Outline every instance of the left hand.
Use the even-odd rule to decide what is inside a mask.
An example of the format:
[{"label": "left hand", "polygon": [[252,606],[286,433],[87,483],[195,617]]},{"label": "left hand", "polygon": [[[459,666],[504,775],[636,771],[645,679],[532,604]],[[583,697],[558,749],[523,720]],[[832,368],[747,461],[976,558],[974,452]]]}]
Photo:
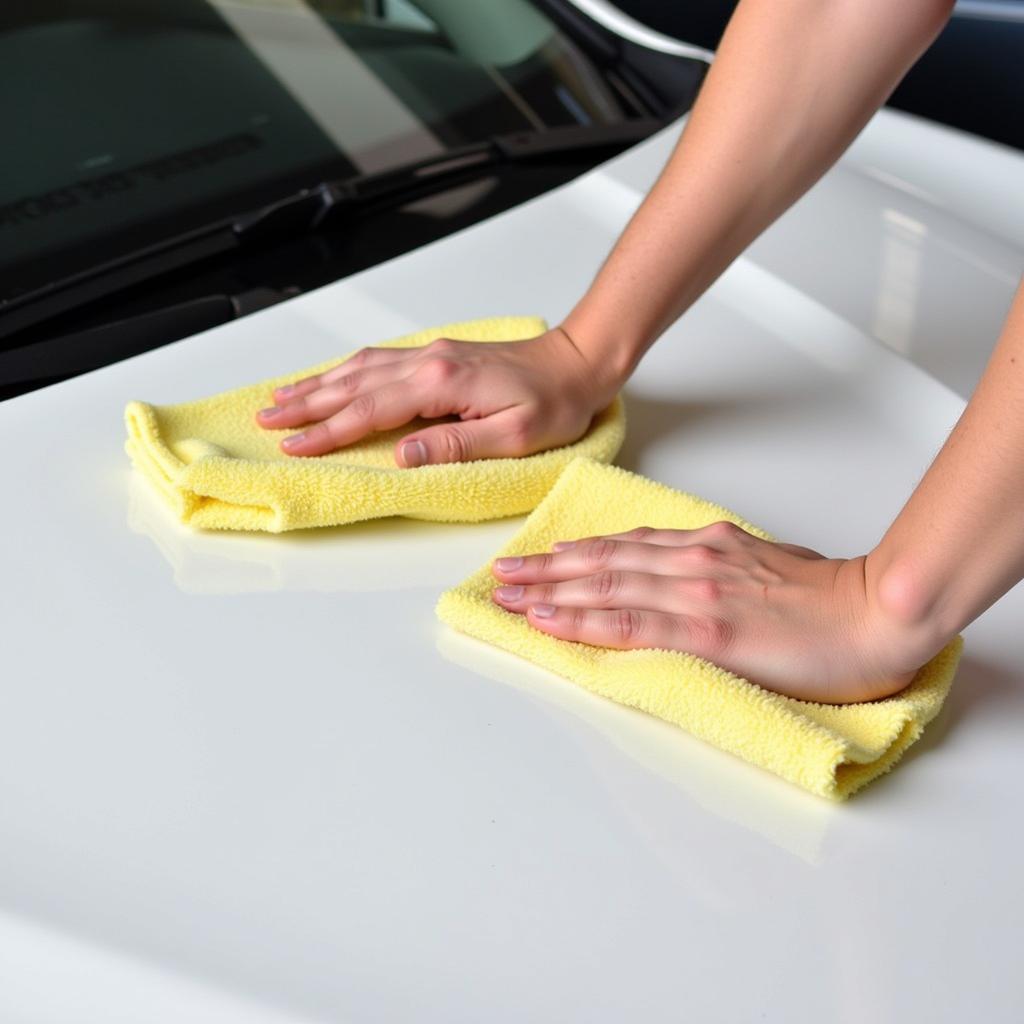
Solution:
[{"label": "left hand", "polygon": [[696,530],[659,530],[641,528],[622,534],[557,543],[551,552],[495,561],[493,572],[502,585],[494,589],[494,601],[509,611],[525,615],[531,626],[560,639],[619,649],[657,648],[687,652],[710,661],[769,690],[805,700],[827,703],[866,701],[890,695],[906,686],[929,655],[911,642],[900,625],[879,611],[866,582],[865,558],[830,559],[806,548],[764,541],[725,521]]}]

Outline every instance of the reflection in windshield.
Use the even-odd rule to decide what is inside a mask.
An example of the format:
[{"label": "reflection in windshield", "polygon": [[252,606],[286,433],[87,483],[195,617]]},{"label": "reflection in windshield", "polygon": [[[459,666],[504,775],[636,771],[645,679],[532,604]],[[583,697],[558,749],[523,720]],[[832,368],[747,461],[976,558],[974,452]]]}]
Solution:
[{"label": "reflection in windshield", "polygon": [[0,15],[0,104],[9,137],[20,143],[7,149],[0,175],[0,299],[220,217],[227,218],[327,177],[377,171],[505,132],[624,120],[626,115],[615,93],[577,47],[527,0],[173,0],[39,0],[30,5],[6,5]]}]

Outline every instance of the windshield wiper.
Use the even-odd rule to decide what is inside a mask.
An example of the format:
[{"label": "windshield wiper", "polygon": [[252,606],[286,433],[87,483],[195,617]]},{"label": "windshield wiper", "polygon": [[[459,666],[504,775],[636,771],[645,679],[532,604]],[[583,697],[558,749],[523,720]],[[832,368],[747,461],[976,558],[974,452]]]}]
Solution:
[{"label": "windshield wiper", "polygon": [[591,150],[619,149],[648,137],[664,125],[655,119],[643,119],[608,125],[575,125],[538,132],[520,132],[494,136],[486,140],[384,171],[321,184],[301,191],[236,220],[233,226],[237,237],[245,241],[273,234],[314,229],[352,212],[364,213],[375,206],[391,206],[416,199],[465,180],[479,177],[504,164],[551,161],[561,157]]},{"label": "windshield wiper", "polygon": [[289,292],[262,287],[232,295],[213,294],[173,304],[140,315],[112,321],[102,325],[0,352],[0,401],[32,388],[55,382],[113,363],[174,340],[194,334],[291,297]]},{"label": "windshield wiper", "polygon": [[0,339],[133,285],[144,282],[247,246],[319,229],[348,216],[365,214],[379,207],[391,207],[482,176],[507,165],[533,162],[550,162],[587,151],[618,150],[642,140],[664,126],[661,120],[644,118],[608,125],[574,125],[537,132],[518,132],[501,135],[385,171],[319,183],[233,219],[222,220],[150,246],[125,253],[118,258],[0,300]]}]

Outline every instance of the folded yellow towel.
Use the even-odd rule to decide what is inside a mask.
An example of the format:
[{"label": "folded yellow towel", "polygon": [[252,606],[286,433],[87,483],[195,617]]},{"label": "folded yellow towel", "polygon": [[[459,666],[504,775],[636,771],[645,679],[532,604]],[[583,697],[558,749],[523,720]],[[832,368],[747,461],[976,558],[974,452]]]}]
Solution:
[{"label": "folded yellow towel", "polygon": [[[436,609],[441,620],[461,631],[519,655],[602,696],[653,714],[819,795],[840,801],[891,768],[939,710],[957,669],[962,643],[958,637],[921,669],[912,683],[898,694],[879,701],[845,705],[822,705],[771,693],[700,658],[664,650],[612,650],[563,641],[533,629],[524,618],[498,607],[490,597],[496,583],[489,563],[458,586],[443,594]],[[504,557],[548,550],[554,541],[621,532],[639,526],[692,529],[726,518],[766,540],[769,536],[721,507],[628,472],[580,458],[569,465],[550,492],[499,555]]]},{"label": "folded yellow towel", "polygon": [[[394,515],[427,520],[472,522],[524,513],[536,507],[566,465],[577,455],[609,462],[623,443],[625,424],[621,398],[596,418],[585,436],[572,445],[526,457],[426,466],[413,469],[398,468],[392,455],[396,441],[425,423],[418,420],[398,430],[381,432],[329,455],[313,458],[288,457],[278,449],[279,440],[290,431],[264,430],[253,420],[256,411],[270,404],[272,389],[325,370],[344,360],[336,358],[311,368],[193,402],[169,406],[155,406],[135,401],[126,406],[127,450],[135,466],[151,480],[182,521],[201,528],[280,531],[341,524]],[[486,342],[534,337],[547,329],[544,321],[535,317],[498,317],[443,325],[381,343],[388,347],[420,347],[439,337]]]}]

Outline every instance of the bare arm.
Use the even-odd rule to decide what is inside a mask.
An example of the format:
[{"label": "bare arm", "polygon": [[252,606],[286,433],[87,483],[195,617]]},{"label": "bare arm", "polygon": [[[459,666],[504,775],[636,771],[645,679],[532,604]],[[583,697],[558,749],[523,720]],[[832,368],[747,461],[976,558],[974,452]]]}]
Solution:
[{"label": "bare arm", "polygon": [[[658,180],[630,222],[591,287],[566,320],[565,328],[588,359],[624,378],[662,331],[679,317],[745,247],[821,177],[847,147],[944,24],[953,5],[946,0],[745,0],[739,4],[678,145]],[[623,323],[630,323],[630,335],[622,335]]]},{"label": "bare arm", "polygon": [[495,600],[511,611],[527,615],[534,627],[564,639],[618,648],[657,647],[695,653],[774,690],[805,699],[834,703],[877,699],[902,689],[926,660],[1024,576],[1024,288],[1022,284],[1003,333],[978,388],[944,447],[879,545],[865,557],[831,560],[808,550],[761,541],[724,522],[696,531],[636,531],[611,538],[592,538],[556,546],[555,552],[495,564]]},{"label": "bare arm", "polygon": [[1024,576],[1024,284],[1018,290],[1008,320],[975,393],[942,450],[879,545],[867,558],[867,579],[885,612],[903,623],[923,651],[931,651],[978,616]]},{"label": "bare arm", "polygon": [[[418,351],[364,349],[356,359],[274,395],[274,403],[257,418],[266,429],[305,429],[281,441],[285,452],[298,456],[320,455],[356,441],[375,430],[392,429],[417,417],[459,416],[461,422],[433,426],[405,435],[396,446],[396,462],[405,466],[527,454],[577,440],[596,412],[605,407],[657,336],[695,300],[748,243],[813,184],[836,159],[938,31],[953,5],[949,0],[741,0],[675,152],[587,292],[561,326],[533,340],[485,347],[443,340]],[[629,335],[619,325],[631,322]]]},{"label": "bare arm", "polygon": [[[355,370],[302,385],[264,425],[286,427],[319,420],[289,451],[316,455],[418,414],[458,413],[464,422],[429,427],[404,438],[397,455],[405,465],[527,453],[576,439],[665,328],[687,309],[748,243],[810,187],[836,159],[946,21],[952,0],[742,0],[674,154],[586,292],[562,326],[535,340],[485,347],[448,343],[410,354],[371,353]],[[639,530],[609,539],[568,539],[557,550],[495,565],[495,600],[553,636],[605,646],[674,648],[704,656],[773,690],[830,703],[878,698],[902,688],[926,658],[1024,576],[1024,300],[1021,292],[977,392],[938,458],[876,549],[856,559],[830,559],[802,548],[764,542],[724,523],[696,531]],[[409,441],[421,445],[414,462],[402,452]]]},{"label": "bare arm", "polygon": [[[535,627],[563,638],[614,647],[668,647],[701,654],[772,689],[811,699],[838,702],[878,698],[902,688],[920,665],[1024,576],[1024,285],[978,388],[936,460],[878,546],[867,557],[829,560],[809,551],[761,542],[723,524],[701,531],[642,531],[557,546],[555,552],[496,567],[496,601],[528,616]],[[812,183],[843,149],[943,22],[949,3],[774,3],[747,0],[740,5],[692,118],[664,172],[565,326],[587,358],[626,374],[663,329],[675,319],[755,236]],[[900,22],[875,34],[888,9]],[[637,324],[634,334],[624,337],[618,324]]]}]

